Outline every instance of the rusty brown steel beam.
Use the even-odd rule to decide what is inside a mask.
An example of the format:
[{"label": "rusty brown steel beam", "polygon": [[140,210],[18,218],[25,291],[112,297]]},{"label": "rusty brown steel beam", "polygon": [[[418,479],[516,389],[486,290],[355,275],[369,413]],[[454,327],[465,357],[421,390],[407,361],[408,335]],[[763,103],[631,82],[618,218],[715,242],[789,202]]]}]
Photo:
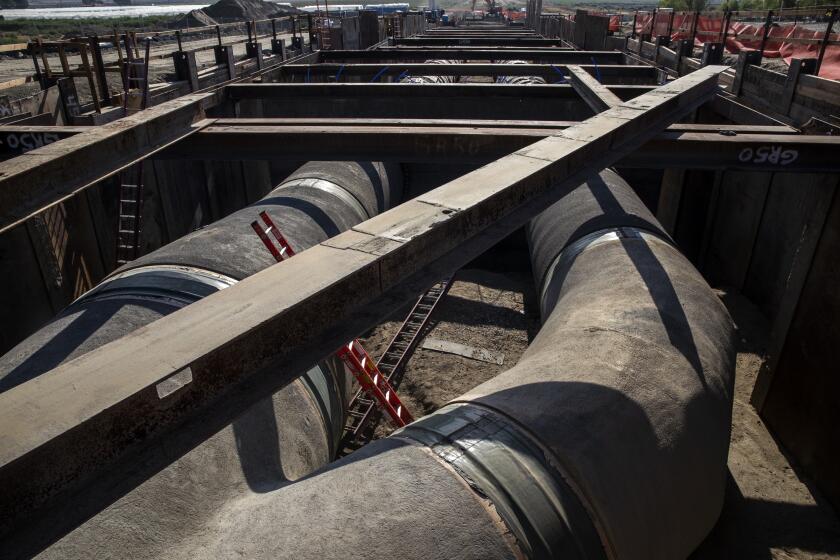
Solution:
[{"label": "rusty brown steel beam", "polygon": [[[417,76],[422,75],[460,76],[493,76],[506,75],[513,76],[530,75],[542,77],[550,83],[562,82],[568,79],[569,73],[565,64],[532,64],[528,65],[499,63],[495,64],[479,63],[467,63],[447,65],[410,63],[395,63],[391,72],[386,72],[381,78],[397,79],[401,75]],[[350,81],[354,79],[368,81],[382,71],[385,65],[381,63],[321,63],[317,64],[291,64],[279,67],[273,75],[282,80],[304,80],[308,78],[315,81],[334,81],[341,82]],[[607,85],[655,85],[659,74],[655,67],[644,65],[629,65],[613,64],[597,65],[588,64],[579,66],[592,75],[598,74]]]},{"label": "rusty brown steel beam", "polygon": [[[527,122],[516,128],[487,126],[417,126],[376,123],[350,125],[321,123],[248,125],[239,120],[221,120],[158,154],[161,159],[233,159],[250,160],[287,159],[293,161],[311,159],[355,161],[376,159],[389,161],[486,164],[538,140],[559,133],[570,125],[555,127],[529,127]],[[626,167],[758,170],[796,172],[834,172],[840,170],[840,137],[789,134],[787,127],[738,127],[738,133],[732,127],[693,125],[672,125],[671,129],[663,132],[622,159],[617,165]]]}]

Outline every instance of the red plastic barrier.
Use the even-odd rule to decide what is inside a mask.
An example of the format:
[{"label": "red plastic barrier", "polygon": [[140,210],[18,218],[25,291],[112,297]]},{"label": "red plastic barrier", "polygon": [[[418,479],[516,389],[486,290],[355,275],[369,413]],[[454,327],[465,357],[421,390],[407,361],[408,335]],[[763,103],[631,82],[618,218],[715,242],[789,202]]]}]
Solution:
[{"label": "red plastic barrier", "polygon": [[[804,44],[788,42],[784,39],[796,38],[822,39],[825,31],[814,31],[795,24],[774,24],[771,28],[765,45],[764,56],[768,58],[782,58],[789,65],[792,58],[817,58],[820,47],[818,43]],[[737,39],[732,35],[752,35],[758,37],[763,35],[764,24],[749,24],[738,22],[731,22],[725,47],[728,52],[736,54],[743,50],[758,50],[762,44],[760,39]],[[705,42],[716,42],[720,41],[725,19],[721,17],[700,16],[697,21],[697,28],[695,34],[695,46],[702,47]],[[636,19],[636,34],[650,33],[654,36],[666,34],[669,14],[658,14],[655,23],[652,15],[639,13]],[[828,45],[818,76],[830,79],[840,80],[840,45]],[[672,41],[690,38],[694,15],[681,13],[674,16],[671,37]],[[831,40],[837,40],[840,35],[832,33]]]},{"label": "red plastic barrier", "polygon": [[609,25],[608,29],[612,32],[616,32],[620,31],[621,24],[621,20],[620,16],[616,15],[610,16]]},{"label": "red plastic barrier", "polygon": [[[805,44],[788,42],[784,39],[793,38],[823,39],[825,31],[814,31],[795,24],[788,25],[773,25],[769,32],[763,55],[768,58],[782,58],[789,65],[792,58],[815,58],[819,55],[820,43]],[[830,79],[840,79],[840,45],[827,45],[819,76]],[[761,40],[743,40],[731,37],[727,39],[726,48],[730,53],[737,53],[743,50],[754,50],[760,48]],[[733,23],[730,27],[732,34],[744,34],[762,36],[764,27],[739,23]],[[838,34],[832,34],[831,39],[838,40]]]},{"label": "red plastic barrier", "polygon": [[649,13],[639,13],[636,17],[635,33],[638,35],[651,34],[652,30],[653,15]]}]

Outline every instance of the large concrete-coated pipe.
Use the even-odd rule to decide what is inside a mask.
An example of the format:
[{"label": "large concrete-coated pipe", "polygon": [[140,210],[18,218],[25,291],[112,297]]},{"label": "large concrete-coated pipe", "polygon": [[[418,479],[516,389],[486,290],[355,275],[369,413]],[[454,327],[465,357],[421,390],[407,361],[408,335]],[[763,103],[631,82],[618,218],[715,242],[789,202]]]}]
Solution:
[{"label": "large concrete-coated pipe", "polygon": [[[495,82],[498,84],[531,85],[542,85],[546,84],[545,79],[539,76],[497,76]],[[506,61],[507,64],[520,64],[524,65],[529,63],[523,60],[512,60],[510,61]]]},{"label": "large concrete-coated pipe", "polygon": [[544,325],[517,366],[470,391],[441,410],[297,482],[267,493],[249,495],[234,507],[219,512],[216,535],[182,552],[193,556],[314,559],[379,558],[437,559],[566,558],[676,559],[686,557],[712,528],[722,505],[730,427],[734,365],[733,326],[725,308],[689,261],[681,255],[629,187],[609,170],[571,192],[532,222],[530,229],[534,270],[541,296]]},{"label": "large concrete-coated pipe", "polygon": [[[441,84],[456,83],[460,82],[460,78],[456,76],[430,75],[425,76],[407,76],[401,79],[401,83],[420,84]],[[426,60],[424,64],[441,64],[445,65],[452,64],[458,64],[460,61],[450,60]]]},{"label": "large concrete-coated pipe", "polygon": [[[311,162],[304,165],[260,201],[188,235],[123,267],[67,308],[49,324],[0,358],[0,391],[6,390],[128,333],[276,263],[250,225],[265,209],[296,252],[308,248],[400,202],[402,195],[402,174],[400,168],[377,163]],[[168,555],[182,542],[205,530],[223,504],[234,502],[245,494],[270,491],[286,480],[300,478],[333,458],[344,425],[346,404],[351,388],[343,367],[329,360],[316,365],[276,394],[256,404],[234,422],[185,455],[172,458],[173,463],[53,546],[51,553],[64,557],[113,555],[136,558]]]}]

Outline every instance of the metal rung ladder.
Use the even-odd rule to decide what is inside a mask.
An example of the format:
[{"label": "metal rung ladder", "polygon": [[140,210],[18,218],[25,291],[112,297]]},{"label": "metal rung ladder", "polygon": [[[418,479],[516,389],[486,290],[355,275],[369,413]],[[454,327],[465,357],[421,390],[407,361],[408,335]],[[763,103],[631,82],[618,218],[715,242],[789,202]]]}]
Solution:
[{"label": "metal rung ladder", "polygon": [[402,29],[402,18],[400,14],[396,14],[396,15],[392,17],[392,37],[396,39],[397,38],[402,38],[403,34]]},{"label": "metal rung ladder", "polygon": [[[396,390],[399,386],[407,363],[424,335],[434,311],[450,289],[453,277],[442,280],[433,286],[419,298],[382,355],[377,365],[378,369]],[[350,452],[367,442],[372,435],[380,416],[375,407],[375,403],[364,395],[359,389],[349,403],[349,415],[339,449],[344,453]]]},{"label": "metal rung ladder", "polygon": [[[129,42],[129,35],[126,35],[126,59],[124,63],[123,80],[123,112],[125,117],[131,112],[136,112],[144,109],[148,106],[149,88],[149,72],[150,50],[151,39],[146,38],[145,43],[144,55],[141,60],[132,56],[133,49]],[[139,94],[140,100],[137,105],[129,103],[129,99],[136,98]]]},{"label": "metal rung ladder", "polygon": [[[140,236],[142,221],[143,189],[144,185],[143,174],[144,162],[140,161],[120,172],[120,181],[118,207],[116,261],[117,268],[139,257]],[[127,43],[126,48],[129,58],[125,63],[123,105],[124,115],[128,115],[130,111],[139,111],[145,109],[148,103],[148,73],[150,42],[147,38],[144,58],[141,62],[130,57],[131,49]],[[141,99],[139,107],[130,107],[128,101],[131,94],[132,85],[140,81]]]},{"label": "metal rung ladder", "polygon": [[[396,426],[401,427],[412,421],[412,416],[386,378],[367,353],[359,341],[354,339],[336,352],[336,356],[343,361],[362,387],[361,391],[366,392],[372,400],[368,400],[373,407],[375,402],[383,410],[387,413]],[[257,234],[275,259],[280,262],[294,256],[295,252],[280,231],[275,225],[265,210],[258,214],[265,227],[256,220],[251,223],[251,227]],[[272,240],[269,234],[274,237],[277,245]]]},{"label": "metal rung ladder", "polygon": [[318,37],[320,50],[331,50],[330,23],[329,16],[325,17],[319,18],[316,26]]},{"label": "metal rung ladder", "polygon": [[120,186],[118,208],[117,233],[116,263],[118,267],[134,260],[139,256],[139,240],[141,228],[142,203],[143,167],[141,161],[120,173]]}]

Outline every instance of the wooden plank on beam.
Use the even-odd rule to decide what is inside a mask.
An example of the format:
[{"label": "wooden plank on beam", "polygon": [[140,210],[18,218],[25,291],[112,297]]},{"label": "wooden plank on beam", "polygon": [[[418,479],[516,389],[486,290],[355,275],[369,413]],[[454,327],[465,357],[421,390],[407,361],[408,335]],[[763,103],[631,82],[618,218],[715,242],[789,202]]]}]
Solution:
[{"label": "wooden plank on beam", "polygon": [[569,72],[571,85],[590,107],[597,113],[598,113],[619,105],[623,102],[605,86],[580,66],[570,65],[566,68]]},{"label": "wooden plank on beam", "polygon": [[[709,66],[540,141],[395,208],[185,308],[0,394],[0,488],[0,536],[6,553],[15,556],[35,552],[15,547],[39,537],[54,538],[116,497],[109,493],[128,491],[125,480],[145,468],[160,468],[170,453],[189,448],[224,426],[253,403],[271,394],[352,337],[377,323],[399,304],[489,248],[598,171],[614,163],[716,93],[718,76],[727,67]],[[161,398],[156,388],[170,377],[188,369],[193,381],[176,393]]]}]

